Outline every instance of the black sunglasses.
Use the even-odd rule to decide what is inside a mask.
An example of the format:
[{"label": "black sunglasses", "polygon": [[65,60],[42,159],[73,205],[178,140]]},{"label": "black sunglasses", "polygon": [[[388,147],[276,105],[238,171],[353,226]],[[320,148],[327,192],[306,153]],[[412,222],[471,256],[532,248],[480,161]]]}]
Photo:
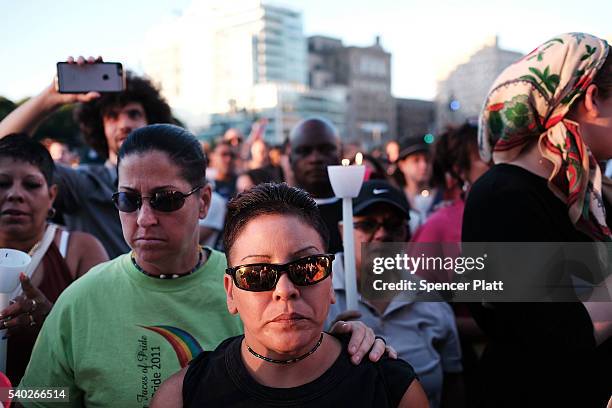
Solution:
[{"label": "black sunglasses", "polygon": [[319,283],[331,274],[334,255],[330,254],[320,254],[305,257],[283,264],[261,263],[242,265],[226,269],[226,274],[232,276],[235,285],[242,290],[257,292],[270,291],[274,289],[282,274],[286,272],[292,283],[299,286],[309,286]]},{"label": "black sunglasses", "polygon": [[183,207],[186,198],[201,189],[204,186],[198,186],[187,193],[183,193],[179,191],[161,191],[153,193],[151,196],[143,196],[139,193],[130,191],[124,191],[116,192],[112,195],[112,199],[117,209],[122,212],[130,213],[139,209],[142,205],[143,199],[148,199],[152,209],[164,212],[171,212],[176,211]]},{"label": "black sunglasses", "polygon": [[369,220],[357,221],[353,223],[354,228],[362,231],[367,234],[374,234],[382,226],[388,233],[396,235],[397,234],[404,234],[408,225],[407,221],[403,219],[385,219],[382,223],[374,220]]}]

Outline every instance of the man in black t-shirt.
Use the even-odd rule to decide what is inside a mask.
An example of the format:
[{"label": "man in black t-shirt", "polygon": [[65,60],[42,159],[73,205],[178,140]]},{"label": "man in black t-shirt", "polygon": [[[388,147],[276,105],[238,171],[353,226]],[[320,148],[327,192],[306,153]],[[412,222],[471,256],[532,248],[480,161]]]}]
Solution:
[{"label": "man in black t-shirt", "polygon": [[314,116],[299,123],[292,130],[290,136],[290,144],[291,148],[290,161],[296,186],[303,189],[312,195],[318,205],[323,219],[330,233],[329,253],[334,253],[342,251],[342,243],[338,228],[338,223],[342,217],[342,201],[334,195],[327,171],[327,166],[340,164],[340,154],[339,139],[337,131],[333,125],[325,119]]}]

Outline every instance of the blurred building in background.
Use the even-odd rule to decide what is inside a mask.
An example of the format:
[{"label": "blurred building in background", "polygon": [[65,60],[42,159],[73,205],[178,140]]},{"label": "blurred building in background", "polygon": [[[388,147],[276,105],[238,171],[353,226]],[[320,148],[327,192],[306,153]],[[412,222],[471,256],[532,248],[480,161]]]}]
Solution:
[{"label": "blurred building in background", "polygon": [[343,130],[346,112],[346,92],[338,87],[310,90],[308,86],[308,73],[306,39],[303,33],[303,18],[300,11],[259,0],[234,0],[230,1],[208,0],[193,3],[184,14],[153,32],[143,63],[145,72],[161,84],[163,94],[181,117],[198,133],[209,134],[223,124],[234,122],[236,117],[252,118],[267,117],[268,121],[264,138],[272,144],[282,143],[293,125],[302,118],[315,114],[325,116]]},{"label": "blurred building in background", "polygon": [[307,54],[301,13],[292,9],[269,5],[261,1],[235,0],[219,2],[211,8],[215,19],[214,37],[213,76],[213,110],[218,113],[234,106],[248,108],[258,108],[254,86],[261,84],[280,84],[307,85],[307,69],[306,64]]},{"label": "blurred building in background", "polygon": [[396,134],[398,140],[402,139],[419,137],[434,132],[435,124],[435,103],[432,101],[413,99],[395,98],[397,123]]},{"label": "blurred building in background", "polygon": [[142,56],[142,66],[144,73],[156,82],[176,115],[190,128],[195,129],[207,125],[212,106],[212,47],[213,31],[210,25],[210,7],[203,7],[200,2],[194,2],[181,15],[170,18],[155,27],[146,34],[146,42],[143,47]]},{"label": "blurred building in background", "polygon": [[150,34],[143,60],[144,71],[161,85],[162,91],[177,114],[195,132],[208,137],[218,136],[233,123],[247,132],[253,120],[263,117],[269,119],[264,137],[270,144],[280,144],[287,138],[291,128],[300,120],[313,115],[326,117],[338,127],[343,140],[360,143],[367,149],[390,140],[438,133],[447,125],[476,119],[490,86],[502,70],[521,57],[521,53],[500,49],[496,36],[439,82],[435,102],[396,98],[391,95],[391,54],[383,49],[379,36],[370,47],[346,46],[341,39],[322,36],[304,37],[302,11],[261,0],[208,0],[193,2],[183,14],[157,27]]},{"label": "blurred building in background", "polygon": [[265,116],[268,120],[264,137],[267,142],[273,145],[279,145],[285,142],[291,130],[300,120],[312,116],[323,116],[332,122],[338,129],[340,133],[344,134],[344,121],[346,113],[346,91],[342,88],[331,88],[320,90],[313,90],[305,86],[270,83],[257,85],[254,89],[254,100],[256,109],[237,108],[221,113],[213,114],[210,119],[210,126],[200,132],[201,138],[212,139],[221,135],[231,127],[240,129],[243,134],[248,135],[253,122]]},{"label": "blurred building in background", "polygon": [[344,139],[351,141],[359,141],[367,147],[380,144],[386,140],[395,137],[396,125],[396,112],[395,101],[391,94],[391,54],[385,51],[381,45],[379,36],[374,44],[366,47],[344,46],[340,39],[321,36],[308,37],[308,50],[309,84],[314,89],[326,89],[333,86],[346,88],[346,110]]},{"label": "blurred building in background", "polygon": [[498,44],[498,39],[496,35],[479,50],[471,56],[467,62],[459,65],[443,80],[439,81],[435,102],[436,106],[436,115],[435,126],[437,131],[441,131],[447,125],[457,125],[469,120],[477,120],[485,98],[496,77],[508,66],[522,57],[522,53],[501,49]]}]

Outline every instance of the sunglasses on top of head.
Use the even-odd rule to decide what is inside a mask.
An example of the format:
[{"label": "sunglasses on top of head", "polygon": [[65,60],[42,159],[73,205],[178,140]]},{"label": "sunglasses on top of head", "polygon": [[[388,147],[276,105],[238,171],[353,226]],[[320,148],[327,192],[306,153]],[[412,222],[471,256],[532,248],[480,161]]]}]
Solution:
[{"label": "sunglasses on top of head", "polygon": [[226,274],[232,276],[235,285],[242,290],[255,292],[270,291],[274,289],[283,273],[287,273],[289,278],[292,283],[298,286],[309,286],[314,285],[324,280],[331,274],[334,255],[330,254],[320,254],[303,257],[285,264],[281,264],[261,263],[242,265],[226,269]]},{"label": "sunglasses on top of head", "polygon": [[204,186],[199,186],[186,193],[178,191],[170,190],[154,192],[151,196],[143,196],[139,193],[131,191],[124,191],[116,192],[112,195],[112,199],[115,206],[119,211],[129,213],[133,212],[141,208],[143,199],[148,199],[150,207],[155,210],[163,212],[171,212],[176,211],[183,207],[186,198],[201,189]]}]

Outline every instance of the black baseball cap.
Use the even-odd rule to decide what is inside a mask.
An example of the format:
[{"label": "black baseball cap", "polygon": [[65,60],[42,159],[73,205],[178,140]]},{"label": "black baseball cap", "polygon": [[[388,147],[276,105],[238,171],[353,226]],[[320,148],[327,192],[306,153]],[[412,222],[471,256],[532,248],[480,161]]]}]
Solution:
[{"label": "black baseball cap", "polygon": [[398,157],[398,161],[403,159],[412,154],[420,152],[429,152],[429,148],[428,144],[424,143],[422,138],[408,138],[400,142],[400,151]]},{"label": "black baseball cap", "polygon": [[409,214],[410,206],[403,192],[398,189],[385,180],[371,180],[363,183],[362,187],[357,197],[353,199],[353,215],[360,215],[371,206],[378,203],[386,203],[391,205],[396,208],[408,219],[410,218]]}]

